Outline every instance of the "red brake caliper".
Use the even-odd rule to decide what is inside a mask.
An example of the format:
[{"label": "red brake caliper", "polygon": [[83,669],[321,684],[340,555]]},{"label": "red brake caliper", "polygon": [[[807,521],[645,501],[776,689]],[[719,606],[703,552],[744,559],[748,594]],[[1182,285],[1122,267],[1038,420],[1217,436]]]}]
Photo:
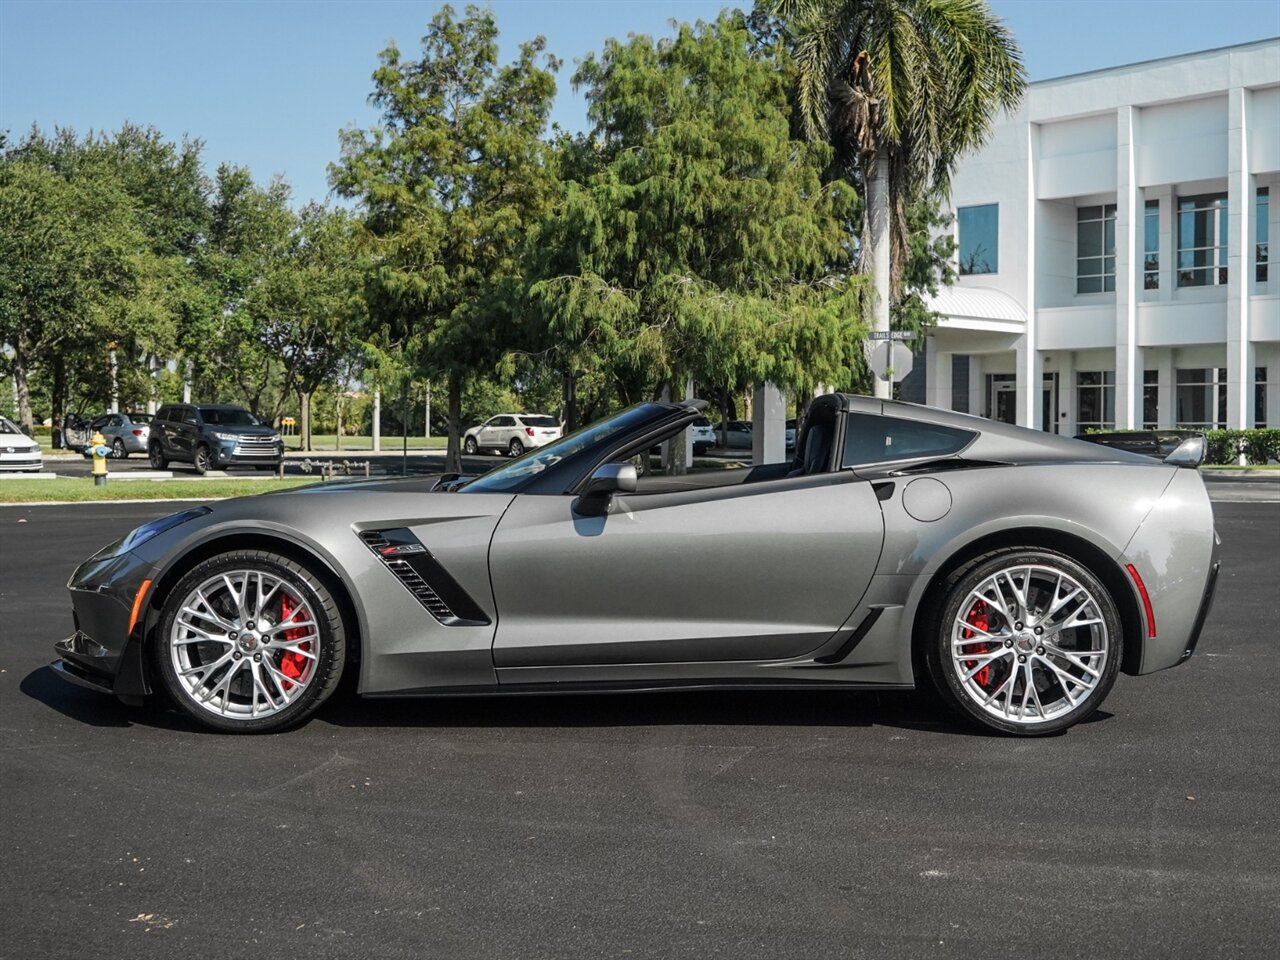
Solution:
[{"label": "red brake caliper", "polygon": [[[287,651],[281,656],[280,671],[286,676],[297,679],[302,676],[307,658],[299,652]],[[286,622],[298,609],[292,599],[286,594],[282,594],[281,601],[280,622]],[[285,629],[283,633],[283,640],[288,643],[295,642],[306,636],[308,629],[304,627]],[[310,642],[299,644],[300,649],[310,650]],[[285,681],[284,686],[286,690],[293,686]],[[305,616],[306,612],[304,608],[301,613]]]},{"label": "red brake caliper", "polygon": [[[967,623],[984,632],[989,632],[990,627],[989,623],[988,606],[984,601],[979,600],[972,606],[965,619]],[[990,679],[991,668],[989,663],[977,671],[974,679],[980,687],[985,689]],[[984,643],[974,643],[971,648],[971,653],[988,653],[988,646]],[[974,637],[975,633],[969,630],[963,630],[963,639],[968,639]],[[965,668],[971,668],[976,665],[977,661],[966,661]]]}]

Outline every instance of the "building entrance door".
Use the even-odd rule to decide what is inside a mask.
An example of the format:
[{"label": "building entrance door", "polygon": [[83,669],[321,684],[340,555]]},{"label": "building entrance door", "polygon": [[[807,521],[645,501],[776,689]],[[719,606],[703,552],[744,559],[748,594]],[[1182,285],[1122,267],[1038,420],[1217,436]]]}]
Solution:
[{"label": "building entrance door", "polygon": [[1042,396],[1042,429],[1046,432],[1059,433],[1058,382],[1058,372],[1044,374]]},{"label": "building entrance door", "polygon": [[989,418],[1011,424],[1017,424],[1016,398],[1016,378],[1014,374],[989,374],[988,413]]}]

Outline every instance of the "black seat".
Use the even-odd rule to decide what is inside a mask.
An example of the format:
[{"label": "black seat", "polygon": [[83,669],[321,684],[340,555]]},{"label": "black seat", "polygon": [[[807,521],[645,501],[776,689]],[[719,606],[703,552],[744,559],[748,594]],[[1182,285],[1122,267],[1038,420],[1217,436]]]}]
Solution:
[{"label": "black seat", "polygon": [[816,422],[809,425],[805,434],[803,457],[797,461],[797,466],[788,473],[788,477],[806,476],[826,472],[829,462],[835,425],[830,422]]}]

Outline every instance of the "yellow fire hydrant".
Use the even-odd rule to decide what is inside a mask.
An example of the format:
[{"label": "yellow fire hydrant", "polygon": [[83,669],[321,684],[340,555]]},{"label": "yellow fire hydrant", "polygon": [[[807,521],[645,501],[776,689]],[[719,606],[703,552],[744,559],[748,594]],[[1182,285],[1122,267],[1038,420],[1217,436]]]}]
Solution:
[{"label": "yellow fire hydrant", "polygon": [[92,471],[95,486],[105,486],[108,480],[107,457],[110,449],[106,444],[106,440],[99,430],[95,432],[90,441],[90,452],[93,458]]}]

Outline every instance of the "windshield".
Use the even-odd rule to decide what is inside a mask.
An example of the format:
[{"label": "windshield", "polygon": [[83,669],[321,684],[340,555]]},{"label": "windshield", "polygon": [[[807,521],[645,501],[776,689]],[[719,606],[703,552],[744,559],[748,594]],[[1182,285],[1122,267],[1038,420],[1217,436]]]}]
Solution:
[{"label": "windshield", "polygon": [[581,429],[550,444],[532,449],[521,457],[502,467],[481,476],[463,486],[459,492],[509,492],[556,463],[581,452],[613,435],[629,430],[654,418],[655,404],[639,404]]},{"label": "windshield", "polygon": [[254,426],[258,425],[257,419],[247,411],[239,408],[200,407],[200,414],[205,424],[229,426]]},{"label": "windshield", "polygon": [[21,435],[21,430],[12,422],[5,418],[0,417],[0,434],[17,434]]}]

